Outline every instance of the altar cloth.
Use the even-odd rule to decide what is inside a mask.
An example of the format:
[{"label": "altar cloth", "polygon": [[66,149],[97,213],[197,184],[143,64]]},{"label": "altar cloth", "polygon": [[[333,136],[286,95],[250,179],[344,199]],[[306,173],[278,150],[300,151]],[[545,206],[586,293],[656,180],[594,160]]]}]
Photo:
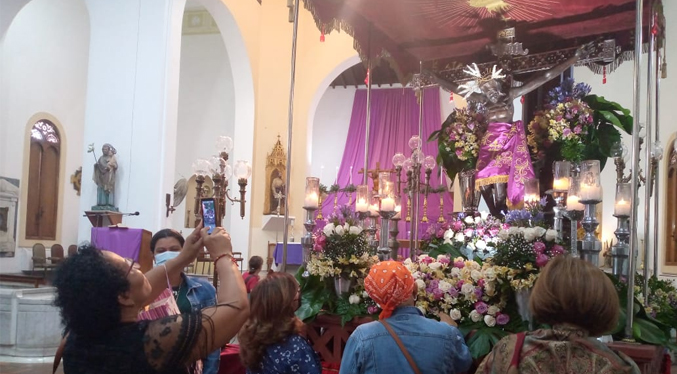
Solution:
[{"label": "altar cloth", "polygon": [[144,229],[121,228],[93,227],[91,230],[91,242],[96,248],[113,252],[125,258],[129,258],[138,261],[139,259],[139,252],[141,245]]},{"label": "altar cloth", "polygon": [[[287,264],[294,265],[299,265],[303,264],[303,249],[301,243],[287,243]],[[275,264],[278,265],[283,262],[283,243],[277,243],[274,252],[273,256],[275,260]]]}]

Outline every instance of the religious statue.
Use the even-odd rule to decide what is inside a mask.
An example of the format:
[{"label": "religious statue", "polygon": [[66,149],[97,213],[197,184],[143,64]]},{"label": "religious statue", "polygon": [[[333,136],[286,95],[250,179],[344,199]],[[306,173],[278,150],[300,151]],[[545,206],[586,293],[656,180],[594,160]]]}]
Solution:
[{"label": "religious statue", "polygon": [[279,215],[281,211],[282,207],[282,201],[285,197],[284,193],[285,191],[285,183],[278,174],[271,182],[271,191],[276,202],[275,203],[276,206],[274,210]]},{"label": "religious statue", "polygon": [[264,215],[277,215],[284,214],[285,206],[287,202],[286,195],[286,184],[285,180],[287,168],[286,159],[287,157],[281,142],[279,134],[278,139],[275,144],[271,153],[267,155],[266,162],[266,184],[268,187],[265,191]]},{"label": "religious statue", "polygon": [[[109,210],[118,211],[114,204],[115,178],[118,167],[116,156],[117,151],[111,144],[105,143],[102,148],[102,156],[97,159],[94,153],[95,161],[93,179],[97,186],[97,205],[91,208],[94,210]],[[89,152],[94,152],[93,145],[90,145]]]},{"label": "religious statue", "polygon": [[[524,180],[535,177],[526,141],[525,130],[521,120],[513,123],[514,107],[512,101],[531,92],[561,74],[579,60],[589,56],[593,43],[580,47],[572,57],[546,71],[539,73],[519,87],[512,87],[512,76],[506,76],[494,65],[490,72],[481,72],[475,63],[463,71],[472,78],[467,83],[458,85],[440,78],[432,73],[437,82],[444,88],[464,96],[470,105],[484,108],[486,117],[489,123],[487,131],[480,145],[475,177],[475,187],[480,189],[492,213],[496,215],[506,208],[503,202],[507,200],[507,205],[514,206],[522,203],[524,192]],[[507,182],[507,191],[503,188]],[[491,191],[496,187],[497,191]]]}]

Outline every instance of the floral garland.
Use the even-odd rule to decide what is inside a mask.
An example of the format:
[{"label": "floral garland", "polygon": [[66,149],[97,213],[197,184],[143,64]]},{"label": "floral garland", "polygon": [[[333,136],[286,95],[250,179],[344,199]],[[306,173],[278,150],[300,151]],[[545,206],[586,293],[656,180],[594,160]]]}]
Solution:
[{"label": "floral garland", "polygon": [[499,231],[508,227],[498,219],[484,212],[476,216],[460,214],[451,221],[438,226],[430,226],[424,235],[424,242],[422,246],[423,251],[432,251],[433,258],[442,253],[449,254],[453,256],[460,254],[471,260],[477,258],[483,260],[494,255],[496,247],[500,239],[498,236]]}]

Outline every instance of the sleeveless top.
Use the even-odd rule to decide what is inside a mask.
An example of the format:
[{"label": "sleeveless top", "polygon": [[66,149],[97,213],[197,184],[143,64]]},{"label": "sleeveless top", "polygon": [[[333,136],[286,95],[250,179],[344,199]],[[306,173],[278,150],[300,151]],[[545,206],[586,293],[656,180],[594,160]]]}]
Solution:
[{"label": "sleeveless top", "polygon": [[[196,368],[189,362],[202,328],[201,312],[166,317],[158,320],[122,324],[117,328],[98,337],[91,338],[79,337],[72,333],[67,338],[63,355],[63,366],[65,374],[187,374],[194,373]],[[205,352],[199,356],[205,356],[210,352]]]}]

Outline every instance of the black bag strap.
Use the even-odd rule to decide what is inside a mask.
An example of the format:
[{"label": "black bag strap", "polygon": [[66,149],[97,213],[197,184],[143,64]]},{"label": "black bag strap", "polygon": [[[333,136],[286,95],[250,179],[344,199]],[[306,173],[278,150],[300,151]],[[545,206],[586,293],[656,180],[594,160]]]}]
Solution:
[{"label": "black bag strap", "polygon": [[55,374],[60,364],[65,346],[66,341],[68,337],[67,333],[62,339],[58,348],[55,354],[53,365],[53,374]]},{"label": "black bag strap", "polygon": [[421,374],[421,373],[416,364],[399,337],[388,323],[384,320],[378,320],[387,330],[393,338],[397,344],[407,360],[413,370],[415,374]]}]

